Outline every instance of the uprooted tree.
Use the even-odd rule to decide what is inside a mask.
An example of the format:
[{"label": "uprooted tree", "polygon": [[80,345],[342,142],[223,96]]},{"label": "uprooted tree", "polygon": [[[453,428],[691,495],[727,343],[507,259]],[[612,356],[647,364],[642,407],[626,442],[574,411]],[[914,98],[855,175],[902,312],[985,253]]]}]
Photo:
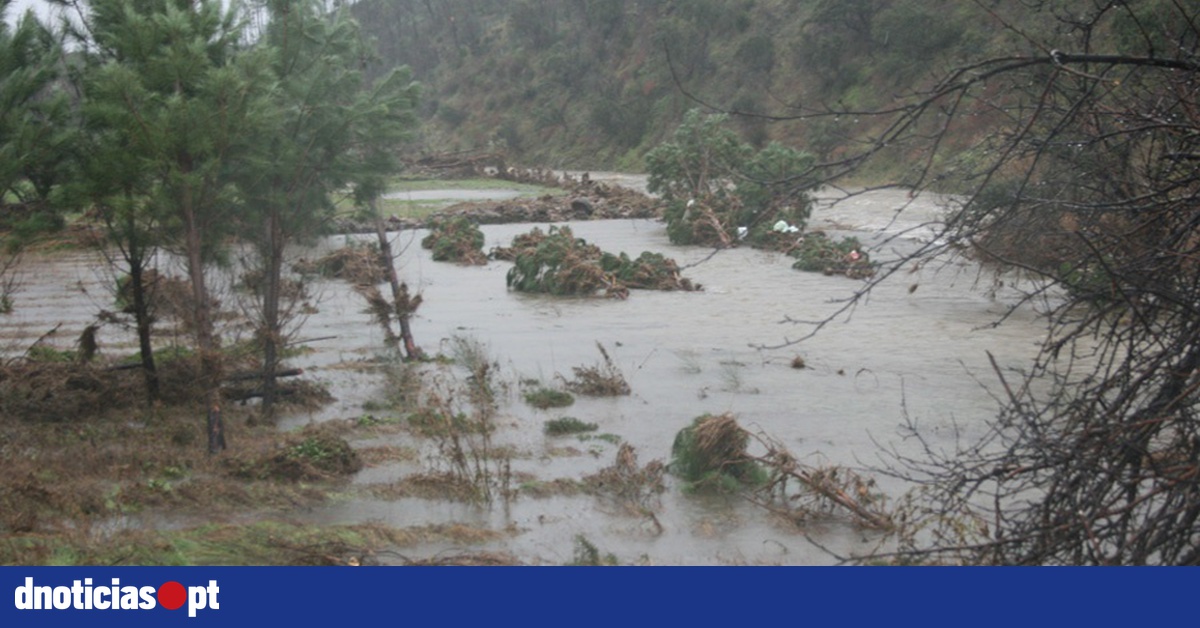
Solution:
[{"label": "uprooted tree", "polygon": [[[1080,3],[1041,0],[1012,6],[976,2],[1002,29],[989,57],[961,66],[872,118],[879,130],[870,149],[831,166],[850,169],[881,152],[902,151],[915,166],[904,178],[918,192],[934,187],[960,192],[944,231],[905,260],[965,250],[1005,273],[1021,273],[1032,281],[1023,301],[1048,303],[1049,332],[1034,363],[1018,374],[994,369],[1000,409],[984,439],[944,453],[930,442],[922,455],[898,455],[891,471],[922,486],[902,506],[897,545],[887,547],[897,560],[994,564],[1200,564],[1200,256],[1200,5],[1172,1]],[[1045,15],[1040,32],[1019,30],[1003,11],[1032,11]],[[836,107],[802,112],[800,118],[873,114]],[[974,132],[973,148],[953,148],[951,138]],[[877,283],[901,267],[895,264],[875,277]]]}]

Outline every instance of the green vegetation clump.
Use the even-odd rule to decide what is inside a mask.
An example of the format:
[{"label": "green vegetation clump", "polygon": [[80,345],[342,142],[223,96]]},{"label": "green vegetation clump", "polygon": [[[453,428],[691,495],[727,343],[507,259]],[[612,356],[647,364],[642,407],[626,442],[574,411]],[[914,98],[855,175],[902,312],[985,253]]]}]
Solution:
[{"label": "green vegetation clump", "polygon": [[309,481],[348,476],[362,469],[362,462],[355,450],[341,437],[323,434],[310,434],[293,441],[278,452],[268,457],[239,459],[231,462],[233,475],[245,479],[264,480]]},{"label": "green vegetation clump", "polygon": [[744,486],[759,486],[769,478],[767,472],[746,453],[750,435],[737,424],[731,413],[717,416],[705,415],[696,418],[691,425],[678,432],[672,447],[672,460],[669,467],[672,472],[689,483],[692,489],[702,489],[733,492]]},{"label": "green vegetation clump", "polygon": [[820,232],[812,232],[805,235],[788,254],[798,260],[793,263],[793,269],[812,272],[821,272],[827,275],[842,275],[854,279],[871,277],[875,271],[875,266],[857,238],[846,237],[837,242]]},{"label": "green vegetation clump", "polygon": [[811,155],[773,142],[760,151],[743,142],[727,124],[727,115],[703,115],[696,109],[686,115],[670,141],[662,143],[647,154],[648,191],[661,195],[667,205],[664,216],[667,222],[668,235],[673,243],[725,247],[733,246],[744,240],[753,246],[769,236],[774,225],[781,221],[797,230],[804,228],[812,205],[807,193],[816,183],[811,177],[816,159]]},{"label": "green vegetation clump", "polygon": [[435,261],[448,261],[462,264],[483,265],[487,263],[487,255],[483,252],[484,236],[478,225],[466,218],[459,216],[436,222],[429,233],[421,242],[422,247],[432,251],[432,256]]},{"label": "green vegetation clump", "polygon": [[722,247],[743,245],[784,252],[797,258],[794,269],[864,278],[874,274],[874,266],[856,238],[847,238],[835,243],[822,233],[804,231],[812,207],[809,193],[814,186],[814,156],[773,142],[759,151],[741,141],[722,115],[704,115],[694,110],[688,113],[671,141],[663,143],[648,154],[649,190],[660,194],[667,203],[664,215],[672,243]]},{"label": "green vegetation clump", "polygon": [[44,363],[70,363],[77,360],[77,351],[70,349],[59,349],[49,345],[43,344],[35,344],[29,348],[25,355],[26,359],[31,362]]},{"label": "green vegetation clump", "polygon": [[606,297],[626,298],[632,289],[681,290],[692,291],[700,288],[681,276],[678,266],[673,260],[657,254],[644,252],[634,260],[623,253],[616,255],[605,252],[581,238],[576,238],[567,226],[551,226],[546,233],[537,228],[515,237],[511,248],[495,251],[496,258],[513,260],[515,266],[506,274],[509,289],[555,295],[573,295],[588,296],[603,292]]},{"label": "green vegetation clump", "polygon": [[547,420],[544,424],[543,430],[546,435],[555,436],[584,433],[597,430],[599,426],[595,423],[591,423],[582,421],[574,417],[567,416],[557,419]]},{"label": "green vegetation clump", "polygon": [[616,282],[629,289],[675,290],[694,291],[699,290],[700,286],[681,276],[680,269],[675,261],[660,254],[645,251],[633,260],[624,252],[615,255],[605,252],[600,259],[600,265]]},{"label": "green vegetation clump", "polygon": [[582,534],[575,536],[575,544],[573,560],[567,565],[576,566],[618,566],[618,560],[613,553],[602,554],[600,550]]},{"label": "green vegetation clump", "polygon": [[543,387],[523,393],[525,401],[535,408],[542,409],[568,407],[574,403],[574,397],[569,393],[564,391]]}]

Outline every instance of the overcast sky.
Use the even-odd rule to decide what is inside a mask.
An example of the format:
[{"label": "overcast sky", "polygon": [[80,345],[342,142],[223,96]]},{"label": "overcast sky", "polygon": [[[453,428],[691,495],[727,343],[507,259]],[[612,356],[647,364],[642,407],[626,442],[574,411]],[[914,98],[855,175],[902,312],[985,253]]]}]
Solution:
[{"label": "overcast sky", "polygon": [[44,19],[50,14],[51,5],[45,0],[14,0],[10,6],[6,14],[6,19],[10,24],[14,24],[28,9],[33,8],[38,15]]}]

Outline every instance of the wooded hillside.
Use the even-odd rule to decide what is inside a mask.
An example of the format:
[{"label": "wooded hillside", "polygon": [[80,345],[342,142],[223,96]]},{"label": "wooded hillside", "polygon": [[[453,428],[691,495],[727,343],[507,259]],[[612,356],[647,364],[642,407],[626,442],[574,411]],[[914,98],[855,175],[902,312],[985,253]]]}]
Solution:
[{"label": "wooded hillside", "polygon": [[[806,116],[802,121],[773,122],[760,118],[738,118],[746,140],[760,146],[775,138],[828,159],[851,143],[879,131],[884,120],[857,114],[885,107],[896,98],[928,84],[964,62],[1021,50],[1017,29],[1053,40],[1055,4],[1069,9],[1069,3],[1041,3],[1035,10],[1017,3],[934,0],[518,0],[362,0],[353,9],[367,33],[377,41],[384,67],[408,63],[423,86],[426,150],[505,149],[514,160],[530,164],[568,167],[641,169],[644,154],[668,136],[688,109],[698,106],[687,94],[724,109],[783,117]],[[1130,33],[1095,33],[1115,52],[1136,30]],[[1139,11],[1152,18],[1156,2],[1141,2]],[[964,146],[974,131],[967,125],[957,131]],[[1078,48],[1081,42],[1062,41],[1062,50]],[[881,167],[893,171],[902,154]]]}]

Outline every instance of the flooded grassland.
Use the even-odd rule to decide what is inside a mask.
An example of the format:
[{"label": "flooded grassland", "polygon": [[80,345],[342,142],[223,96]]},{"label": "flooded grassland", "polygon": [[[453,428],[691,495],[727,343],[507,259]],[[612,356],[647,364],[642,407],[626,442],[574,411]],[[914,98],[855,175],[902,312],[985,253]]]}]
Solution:
[{"label": "flooded grassland", "polygon": [[[1034,355],[1046,327],[1031,310],[1009,313],[1010,299],[990,286],[971,263],[959,261],[905,269],[848,312],[839,313],[845,300],[864,286],[860,281],[795,271],[784,255],[744,248],[721,251],[669,245],[663,224],[650,219],[570,222],[574,234],[610,252],[658,252],[675,259],[702,292],[635,291],[628,299],[566,298],[513,293],[506,286],[507,261],[471,267],[435,262],[419,244],[423,229],[396,233],[399,275],[425,299],[412,322],[417,342],[429,353],[457,359],[412,366],[383,357],[384,335],[351,285],[334,279],[313,279],[311,307],[297,338],[304,348],[288,361],[327,388],[334,402],[287,412],[276,429],[292,435],[336,432],[356,449],[362,468],[336,484],[322,486],[327,499],[273,498],[220,512],[181,511],[172,504],[107,518],[110,526],[155,530],[194,530],[203,525],[281,526],[292,533],[323,528],[359,534],[338,548],[370,547],[373,562],[402,563],[465,555],[529,564],[610,561],[626,564],[821,564],[835,559],[805,537],[841,554],[867,552],[877,535],[836,514],[799,521],[774,514],[732,493],[693,492],[668,472],[632,495],[596,486],[629,444],[640,469],[670,462],[675,435],[700,415],[731,415],[749,431],[770,436],[805,464],[868,468],[886,463],[885,450],[916,454],[900,427],[915,421],[932,444],[949,450],[980,435],[997,404],[986,386],[994,381],[988,352],[1002,368],[1020,368]],[[17,353],[58,325],[51,342],[66,346],[111,303],[111,278],[92,253],[29,257],[14,313],[0,319],[0,339]],[[939,215],[935,203],[918,199],[897,220],[896,209],[909,202],[902,193],[878,192],[815,213],[810,226],[854,234],[868,244],[902,232],[920,239],[918,225]],[[570,406],[537,408],[525,396],[540,388],[565,390],[578,369],[605,363],[599,345],[628,385],[630,394],[598,397],[573,393]],[[423,422],[403,400],[414,377],[421,377],[446,416],[467,421],[451,438]],[[100,330],[102,354],[132,354],[136,348],[130,333],[114,325]],[[484,225],[487,250],[543,224]],[[312,258],[365,237],[335,235],[296,255]],[[575,433],[548,433],[547,422],[571,418],[595,428]],[[903,237],[889,241],[871,256],[885,261],[913,242]],[[893,498],[908,488],[879,476],[880,489]],[[811,338],[809,322],[834,318]],[[487,431],[471,431],[471,420],[487,420]],[[190,476],[213,463],[198,460]]]}]

